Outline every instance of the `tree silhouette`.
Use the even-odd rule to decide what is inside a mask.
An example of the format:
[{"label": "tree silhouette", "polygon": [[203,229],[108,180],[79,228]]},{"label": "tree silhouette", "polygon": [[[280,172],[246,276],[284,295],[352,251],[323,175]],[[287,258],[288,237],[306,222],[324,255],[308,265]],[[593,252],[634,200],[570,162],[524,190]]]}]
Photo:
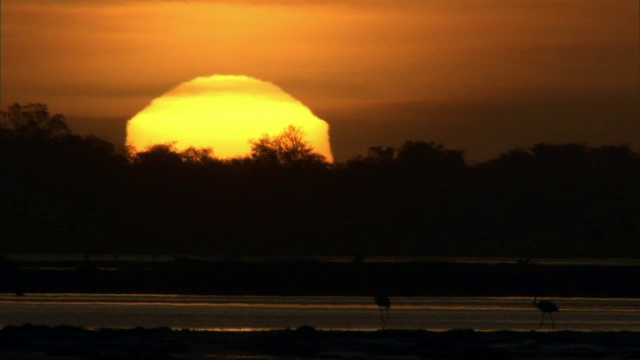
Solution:
[{"label": "tree silhouette", "polygon": [[51,115],[46,104],[38,103],[30,103],[24,106],[17,103],[9,106],[7,111],[1,111],[2,118],[0,125],[1,126],[13,131],[19,135],[38,136],[47,137],[69,135],[70,131],[63,115],[59,114]]},{"label": "tree silhouette", "polygon": [[441,144],[432,142],[414,141],[406,141],[399,150],[397,156],[397,161],[403,168],[418,171],[422,171],[427,170],[431,172],[458,172],[462,170],[466,167],[463,151],[447,149]]},{"label": "tree silhouette", "polygon": [[183,160],[179,153],[177,151],[173,143],[161,144],[154,145],[146,149],[145,151],[137,152],[131,155],[131,160],[133,164],[148,171],[154,171],[158,172],[175,170],[176,167],[181,167]]},{"label": "tree silhouette", "polygon": [[14,104],[2,113],[0,151],[0,199],[0,212],[2,220],[0,235],[3,239],[11,238],[14,249],[49,251],[62,251],[83,252],[109,237],[112,221],[117,221],[114,191],[118,187],[117,180],[122,171],[123,157],[115,153],[113,144],[94,136],[83,137],[72,134],[62,115],[50,115],[47,105],[37,103],[24,105]]},{"label": "tree silhouette", "polygon": [[92,136],[82,137],[70,133],[62,115],[51,115],[45,104],[12,105],[2,113],[0,132],[0,240],[0,246],[6,251],[96,252],[101,251],[219,254],[342,255],[360,252],[370,255],[492,256],[541,257],[637,257],[640,253],[640,155],[625,146],[591,147],[579,144],[540,144],[507,152],[492,160],[472,166],[466,165],[462,150],[451,150],[434,142],[409,141],[399,148],[372,147],[365,155],[331,167],[305,140],[303,130],[292,126],[275,136],[266,136],[250,141],[252,153],[248,157],[229,160],[215,159],[212,148],[177,150],[173,144],[160,144],[139,152],[117,153],[111,143]]},{"label": "tree silhouette", "polygon": [[196,166],[205,166],[220,162],[214,157],[213,148],[203,148],[199,149],[192,147],[187,148],[187,149],[180,153],[180,155],[185,163]]},{"label": "tree silhouette", "polygon": [[306,168],[311,167],[326,167],[327,164],[324,156],[314,152],[314,150],[304,138],[304,134],[303,129],[291,125],[273,138],[267,134],[258,139],[250,141],[252,153],[251,158],[256,161],[263,164],[277,165],[292,168],[302,167]]},{"label": "tree silhouette", "polygon": [[351,170],[358,170],[382,172],[387,172],[395,166],[396,160],[395,158],[396,152],[395,148],[390,147],[375,146],[377,147],[370,147],[366,155],[364,156],[359,155],[353,159],[347,161],[346,167]]}]

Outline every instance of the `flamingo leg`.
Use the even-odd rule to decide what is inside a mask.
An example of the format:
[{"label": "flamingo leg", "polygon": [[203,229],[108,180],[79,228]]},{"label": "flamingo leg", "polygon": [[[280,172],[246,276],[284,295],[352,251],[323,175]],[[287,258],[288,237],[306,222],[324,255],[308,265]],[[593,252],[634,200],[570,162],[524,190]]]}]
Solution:
[{"label": "flamingo leg", "polygon": [[541,328],[543,326],[544,318],[545,313],[543,311],[542,313],[540,325]]},{"label": "flamingo leg", "polygon": [[550,318],[552,323],[552,328],[555,329],[555,326],[554,321],[552,315],[552,313],[549,313]]},{"label": "flamingo leg", "polygon": [[389,307],[385,308],[385,316],[386,314],[385,321],[385,326],[388,322],[389,320],[389,308],[387,308]]},{"label": "flamingo leg", "polygon": [[381,326],[383,330],[384,329],[385,323],[384,318],[383,311],[381,306],[379,306],[381,322]]}]

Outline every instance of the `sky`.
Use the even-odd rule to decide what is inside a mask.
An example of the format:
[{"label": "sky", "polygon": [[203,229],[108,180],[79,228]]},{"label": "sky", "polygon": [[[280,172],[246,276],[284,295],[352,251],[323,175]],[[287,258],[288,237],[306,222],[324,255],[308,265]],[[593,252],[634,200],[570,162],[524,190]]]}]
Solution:
[{"label": "sky", "polygon": [[73,130],[82,134],[93,133],[120,144],[124,141],[126,121],[179,83],[198,77],[217,74],[246,75],[274,83],[330,124],[333,153],[338,162],[366,152],[369,146],[399,146],[406,140],[434,141],[465,152],[469,161],[484,161],[510,149],[542,143],[627,144],[640,151],[640,0],[369,0],[321,1],[297,0],[99,0],[1,0],[1,104],[40,102],[48,104],[51,112],[65,114]]}]

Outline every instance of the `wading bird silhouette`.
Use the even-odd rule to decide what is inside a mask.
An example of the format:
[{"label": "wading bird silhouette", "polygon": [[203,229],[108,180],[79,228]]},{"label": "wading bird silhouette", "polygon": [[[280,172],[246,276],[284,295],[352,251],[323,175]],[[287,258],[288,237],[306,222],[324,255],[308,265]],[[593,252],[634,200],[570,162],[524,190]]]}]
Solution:
[{"label": "wading bird silhouette", "polygon": [[547,300],[539,301],[539,302],[535,300],[537,300],[537,296],[535,296],[532,304],[542,312],[542,316],[540,324],[540,327],[542,327],[544,319],[545,313],[548,313],[551,320],[552,325],[553,329],[555,326],[552,315],[553,312],[558,312],[559,308],[552,302]]},{"label": "wading bird silhouette", "polygon": [[[389,319],[389,310],[391,305],[390,300],[388,296],[383,294],[379,294],[375,296],[375,303],[378,305],[380,310],[381,324],[382,329],[384,329]],[[383,312],[383,308],[384,306],[385,310]]]}]

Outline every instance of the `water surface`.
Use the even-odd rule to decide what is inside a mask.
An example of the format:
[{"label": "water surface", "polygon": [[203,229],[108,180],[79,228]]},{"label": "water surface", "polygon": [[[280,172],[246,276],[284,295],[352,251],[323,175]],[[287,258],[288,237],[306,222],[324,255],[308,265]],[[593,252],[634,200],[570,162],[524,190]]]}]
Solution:
[{"label": "water surface", "polygon": [[[381,326],[380,313],[372,298],[336,296],[321,297],[233,296],[150,295],[146,294],[28,294],[22,298],[11,294],[0,294],[0,326],[30,324],[39,325],[68,325],[92,328],[170,327],[175,329],[260,330],[295,328],[306,325],[328,330],[378,330]],[[387,328],[402,329],[448,330],[453,329],[502,330],[527,331],[539,328],[541,312],[532,306],[532,298],[516,297],[391,297],[392,305]],[[600,331],[640,330],[640,299],[572,298],[554,298],[554,302],[559,306],[561,312],[553,314],[557,330]],[[543,329],[552,329],[547,315]]]}]

